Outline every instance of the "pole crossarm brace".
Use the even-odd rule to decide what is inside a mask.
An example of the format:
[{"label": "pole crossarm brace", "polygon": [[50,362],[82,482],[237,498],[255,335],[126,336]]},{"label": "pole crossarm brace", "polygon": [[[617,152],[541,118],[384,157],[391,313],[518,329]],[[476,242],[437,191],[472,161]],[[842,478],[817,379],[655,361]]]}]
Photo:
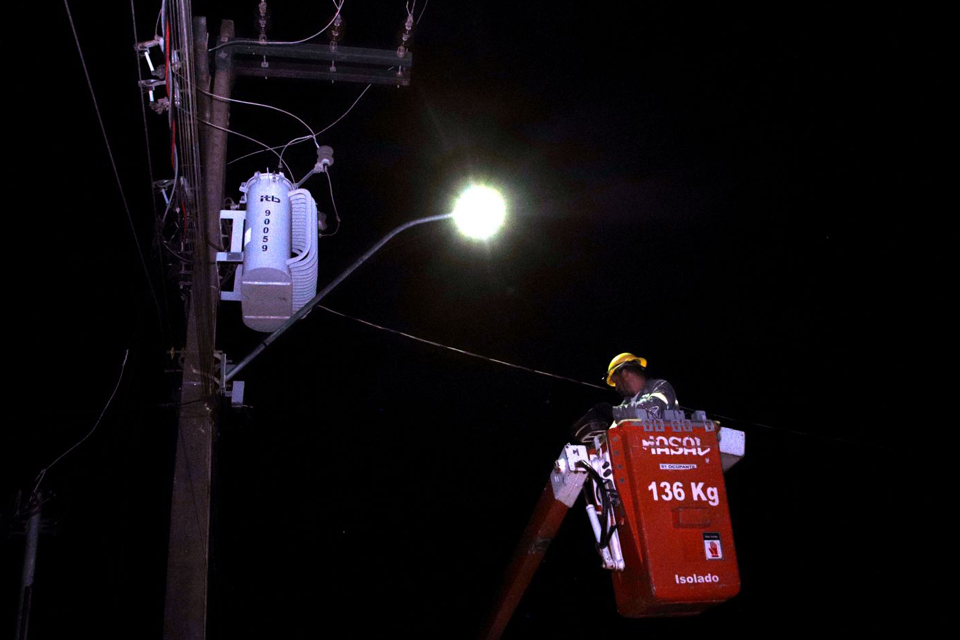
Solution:
[{"label": "pole crossarm brace", "polygon": [[266,338],[246,357],[226,373],[224,380],[229,383],[242,370],[278,338],[298,321],[307,316],[314,307],[357,268],[373,255],[391,239],[402,231],[418,225],[452,218],[454,214],[449,213],[417,219],[403,224],[393,230],[346,269],[275,331]]},{"label": "pole crossarm brace", "polygon": [[234,40],[221,43],[218,47],[219,55],[215,56],[217,69],[230,67],[237,76],[311,79],[405,86],[410,84],[410,71],[413,63],[411,51],[406,51],[401,57],[396,50],[391,50],[311,44],[289,45],[266,44],[262,45],[252,43],[248,40]]}]

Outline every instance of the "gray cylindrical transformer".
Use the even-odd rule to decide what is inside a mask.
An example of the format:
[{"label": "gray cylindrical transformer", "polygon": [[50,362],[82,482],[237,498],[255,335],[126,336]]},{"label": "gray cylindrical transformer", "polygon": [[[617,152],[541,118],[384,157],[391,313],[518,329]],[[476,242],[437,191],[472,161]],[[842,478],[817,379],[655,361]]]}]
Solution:
[{"label": "gray cylindrical transformer", "polygon": [[286,263],[291,255],[291,208],[288,194],[293,185],[281,174],[258,173],[240,187],[246,195],[246,215],[243,246],[242,304],[244,323],[250,328],[260,331],[273,331],[292,314],[292,290],[290,270]]}]

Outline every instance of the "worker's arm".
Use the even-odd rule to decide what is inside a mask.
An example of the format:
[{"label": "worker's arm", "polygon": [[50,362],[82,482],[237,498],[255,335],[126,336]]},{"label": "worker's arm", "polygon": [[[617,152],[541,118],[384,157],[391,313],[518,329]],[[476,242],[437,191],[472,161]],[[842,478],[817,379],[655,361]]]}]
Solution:
[{"label": "worker's arm", "polygon": [[659,419],[663,417],[665,409],[672,409],[677,407],[677,400],[675,392],[670,384],[664,380],[656,380],[650,389],[629,402],[612,408],[613,419],[617,421],[640,417],[639,410],[645,410],[648,418]]},{"label": "worker's arm", "polygon": [[571,426],[570,430],[571,442],[586,443],[594,436],[606,430],[612,421],[612,409],[611,405],[604,403],[600,403],[592,408]]}]

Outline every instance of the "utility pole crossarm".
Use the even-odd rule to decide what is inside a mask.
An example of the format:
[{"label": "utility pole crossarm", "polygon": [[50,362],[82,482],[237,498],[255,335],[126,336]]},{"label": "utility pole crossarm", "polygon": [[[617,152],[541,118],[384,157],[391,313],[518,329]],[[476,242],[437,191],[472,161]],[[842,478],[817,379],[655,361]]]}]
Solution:
[{"label": "utility pole crossarm", "polygon": [[401,55],[395,50],[312,44],[286,45],[269,44],[259,45],[246,40],[235,40],[221,43],[215,56],[217,68],[229,66],[237,76],[290,78],[339,81],[406,86],[410,84],[410,71],[413,63],[410,51],[406,51]]}]

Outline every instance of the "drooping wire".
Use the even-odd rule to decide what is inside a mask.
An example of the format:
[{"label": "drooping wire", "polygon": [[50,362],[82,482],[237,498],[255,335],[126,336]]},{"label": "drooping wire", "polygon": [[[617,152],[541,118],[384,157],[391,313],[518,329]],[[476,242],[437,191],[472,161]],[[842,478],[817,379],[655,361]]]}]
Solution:
[{"label": "drooping wire", "polygon": [[335,230],[331,233],[327,234],[320,234],[321,237],[331,237],[337,234],[340,229],[341,224],[341,220],[337,210],[333,191],[332,182],[330,176],[329,168],[323,172],[327,178],[331,200],[337,225]]},{"label": "drooping wire", "polygon": [[[408,1],[405,6],[407,13],[410,18],[413,18],[416,8],[417,0],[414,0],[412,4]],[[415,20],[415,24],[419,24],[419,23],[422,18],[428,4],[430,0],[426,0],[421,11],[419,15]]]},{"label": "drooping wire", "polygon": [[338,123],[349,114],[364,95],[372,86],[372,84],[368,84],[344,113],[325,128],[321,129],[316,135],[318,136],[326,132]]},{"label": "drooping wire", "polygon": [[[310,136],[302,136],[293,139],[284,145],[278,145],[278,146],[252,152],[231,160],[227,164],[229,165],[247,158],[267,151],[282,150],[280,156],[282,157],[287,147],[295,145],[310,139]],[[338,123],[349,114],[367,91],[371,88],[372,84],[368,84],[350,106],[343,114],[330,124],[316,133],[314,139],[327,131]]]},{"label": "drooping wire", "polygon": [[[430,0],[425,0],[424,4],[419,16],[416,20],[416,24],[420,24],[419,23],[423,16],[428,5],[429,1]],[[415,3],[414,3],[414,9],[415,7]]]},{"label": "drooping wire", "polygon": [[[196,121],[216,129],[244,138],[265,148],[244,157],[268,151],[277,155],[281,165],[287,168],[291,180],[295,182],[294,175],[290,167],[276,151],[277,147],[271,147],[265,143],[259,140],[242,133],[211,123],[197,116],[181,106],[177,109]],[[302,120],[293,114],[273,106],[259,103],[255,103],[228,98],[210,93],[201,89],[198,90],[216,99],[219,99],[264,107],[282,112],[296,119],[304,125],[312,134],[312,129]],[[306,136],[302,139],[311,139],[313,136]],[[181,78],[180,74],[174,74]]]},{"label": "drooping wire", "polygon": [[[154,220],[159,220],[154,191],[155,178],[150,150],[151,146],[145,103],[141,92],[140,101],[145,141],[145,150],[151,194],[150,199]],[[164,303],[167,338],[168,342],[172,340],[172,324],[169,319],[170,313],[170,304],[167,294],[167,287],[161,287]],[[137,26],[134,0],[130,0],[133,35],[134,42],[138,42]],[[166,272],[166,265],[163,258],[163,252],[158,250],[157,255],[162,275]],[[158,242],[162,247],[164,244],[162,229],[155,226],[154,232]],[[142,72],[138,52],[137,65],[138,80],[143,81]],[[160,15],[154,30],[156,32],[159,25]],[[175,169],[175,181],[176,179],[176,167]]]},{"label": "drooping wire", "polygon": [[[726,416],[710,411],[705,411],[707,416],[718,421],[724,421],[748,425],[780,433],[788,433],[797,436],[808,437],[823,440],[841,443],[855,447],[868,446],[875,448],[894,451],[898,449],[874,442],[863,443],[824,434],[819,434],[809,433],[781,427]],[[692,413],[693,409],[679,405],[680,409]]]},{"label": "drooping wire", "polygon": [[282,158],[288,146],[292,146],[311,139],[318,145],[317,137],[329,130],[349,114],[364,95],[372,86],[372,84],[368,84],[343,114],[327,126],[311,136],[303,136],[295,138],[284,145],[278,145],[278,146],[252,152],[231,160],[227,164],[229,165],[255,155],[269,151],[273,151],[277,149],[281,149],[280,157]]},{"label": "drooping wire", "polygon": [[[272,150],[277,148],[281,148],[281,150],[278,157],[282,160],[287,148],[295,144],[311,139],[311,136],[300,136],[302,137],[295,138],[281,147],[274,147],[270,149]],[[316,136],[313,136],[313,140],[317,145]],[[239,159],[247,157],[254,154],[248,154]],[[259,151],[256,153],[261,153],[264,151]]]},{"label": "drooping wire", "polygon": [[[567,377],[511,363],[470,352],[416,336],[349,315],[318,304],[316,307],[337,316],[357,322],[373,328],[404,337],[419,342],[508,367],[605,391],[609,391],[609,388]],[[873,443],[862,443],[825,435],[798,431],[726,416],[707,411],[708,417],[770,430],[776,432],[817,439],[828,440],[842,443],[853,446],[869,446],[880,449],[893,450],[892,448]],[[694,409],[679,405],[680,409],[692,414]]]},{"label": "drooping wire", "polygon": [[[278,111],[295,119],[303,125],[312,134],[304,139],[312,139],[319,149],[319,145],[316,139],[318,134],[314,133],[311,127],[303,120],[294,114],[290,112],[268,104],[246,101],[217,95],[202,89],[197,89],[202,93],[211,97],[217,100],[260,107]],[[282,158],[282,153],[280,157]]]},{"label": "drooping wire", "polygon": [[[147,124],[147,109],[141,92],[140,97],[140,113],[143,119],[143,127],[144,149],[147,160],[147,172],[150,182],[150,206],[153,211],[154,225],[154,236],[158,244],[162,247],[167,247],[163,235],[163,220],[158,217],[156,195],[153,191],[155,187],[155,177],[153,171],[153,159],[150,152],[152,146],[150,140],[150,130]],[[173,323],[170,319],[170,300],[167,294],[167,287],[161,286],[160,291],[163,297],[164,318],[166,325],[167,343],[174,341],[173,332]],[[130,0],[130,17],[133,29],[133,41],[138,43],[137,30],[137,15],[134,0]],[[157,261],[160,265],[161,278],[166,274],[167,264],[163,258],[163,251],[157,251]],[[161,1],[161,9],[157,17],[157,22],[154,26],[154,35],[158,38],[157,32],[160,27],[160,20],[163,15],[163,5]],[[142,82],[143,74],[140,64],[139,52],[137,58],[137,78]],[[174,189],[176,185],[178,167],[174,162]],[[165,219],[173,198],[171,197],[164,212],[163,219]],[[150,52],[144,52],[144,56],[149,56]]]},{"label": "drooping wire", "polygon": [[160,327],[164,327],[164,320],[159,300],[154,287],[142,248],[139,241],[131,212],[126,197],[102,118],[92,83],[69,6],[68,0],[64,0],[64,4],[88,87],[113,171],[122,203],[127,216],[133,238],[150,292],[154,301]]},{"label": "drooping wire", "polygon": [[[146,109],[141,93],[141,100],[140,100],[145,139],[147,165],[151,189],[153,188],[154,182],[154,175],[150,151],[150,141],[146,113]],[[135,7],[134,0],[130,0],[130,5],[134,42],[138,42]],[[137,66],[138,80],[142,82],[142,73],[138,52],[138,62]],[[157,218],[157,211],[155,199],[151,197],[151,203],[153,210],[154,217]]]},{"label": "drooping wire", "polygon": [[[228,161],[227,164],[228,166],[245,159],[266,152],[275,152],[279,149],[285,149],[289,143],[286,144],[269,147],[250,152],[244,155]],[[308,139],[305,135],[304,137],[297,138],[294,140],[304,141]],[[278,156],[282,158],[282,155]]]},{"label": "drooping wire", "polygon": [[[154,33],[155,37],[159,39],[161,38],[160,33],[161,29],[160,28],[163,19],[165,4],[165,0],[161,0],[161,7],[158,13],[157,19],[155,24]],[[166,43],[164,43],[164,47],[166,47]]]},{"label": "drooping wire", "polygon": [[[279,154],[278,154],[266,144],[256,139],[246,135],[209,122],[200,118],[196,119],[202,123],[213,128],[241,137],[256,143],[275,153],[279,159]],[[286,167],[289,173],[291,181],[295,182],[296,180],[292,171],[287,163],[280,158],[282,165]]]},{"label": "drooping wire", "polygon": [[39,487],[47,472],[58,462],[84,442],[94,433],[108,409],[113,400],[122,381],[129,354],[129,348],[125,350],[121,366],[121,370],[115,386],[113,390],[95,423],[89,432],[76,443],[59,456],[51,463],[42,469],[38,474],[32,494],[36,494]]},{"label": "drooping wire", "polygon": [[[370,88],[373,84],[368,84],[347,110],[342,115],[329,125],[312,136],[316,145],[318,145],[316,138],[331,128],[350,113],[350,112],[363,96]],[[289,146],[305,141],[310,138],[303,136],[298,138],[295,138],[283,146],[280,155],[281,159]]]},{"label": "drooping wire", "polygon": [[336,8],[336,12],[330,22],[319,31],[313,35],[303,39],[295,41],[263,41],[247,39],[233,39],[228,42],[219,44],[209,49],[210,52],[229,46],[242,45],[269,46],[281,46],[298,45],[309,41],[321,35],[332,25],[339,15],[345,0],[340,0],[339,5],[335,0],[331,0]]},{"label": "drooping wire", "polygon": [[172,248],[170,247],[168,242],[164,241],[162,245],[165,250],[169,252],[172,256],[182,263],[188,265],[192,265],[192,261],[191,261],[178,253]]},{"label": "drooping wire", "polygon": [[567,377],[550,373],[492,358],[435,342],[397,330],[389,328],[339,312],[321,305],[316,307],[335,315],[358,322],[371,327],[399,335],[426,344],[490,362],[533,373],[602,390],[609,390],[608,388]]}]

